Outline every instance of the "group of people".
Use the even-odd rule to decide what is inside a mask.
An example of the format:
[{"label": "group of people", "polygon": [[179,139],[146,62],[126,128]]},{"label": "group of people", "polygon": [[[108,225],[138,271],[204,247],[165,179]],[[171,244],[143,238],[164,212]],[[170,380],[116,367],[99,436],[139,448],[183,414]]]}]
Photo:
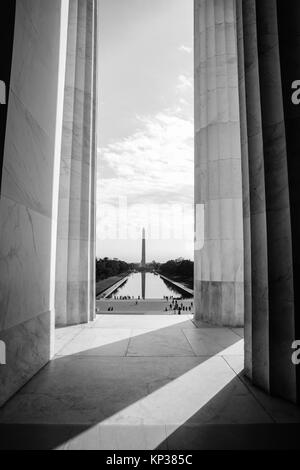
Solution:
[{"label": "group of people", "polygon": [[165,312],[171,311],[175,314],[181,315],[182,312],[192,312],[193,304],[193,302],[191,302],[189,306],[185,305],[182,302],[179,306],[178,300],[176,299],[172,299],[172,303],[170,303],[169,308],[169,310],[167,306],[165,309]]},{"label": "group of people", "polygon": [[169,301],[173,303],[183,300],[183,298],[181,297],[168,296],[164,296],[163,299],[167,301],[168,303]]},{"label": "group of people", "polygon": [[[121,297],[114,296],[114,300],[134,300],[135,298],[136,297],[126,296],[119,296]],[[140,300],[140,297],[138,297],[138,300]]]},{"label": "group of people", "polygon": [[[166,302],[170,302],[169,306],[165,307],[165,312],[173,311],[173,314],[177,314],[181,316],[182,312],[192,312],[193,306],[194,306],[193,302],[190,302],[190,305],[184,305],[182,297],[178,298],[176,298],[172,296],[168,297],[169,296],[164,296],[164,299]],[[128,296],[124,296],[120,297],[114,296],[114,300],[135,300],[135,304],[138,305],[138,303],[141,299],[140,295],[137,299],[134,297]],[[108,311],[109,312],[113,312],[114,308],[109,306]]]}]

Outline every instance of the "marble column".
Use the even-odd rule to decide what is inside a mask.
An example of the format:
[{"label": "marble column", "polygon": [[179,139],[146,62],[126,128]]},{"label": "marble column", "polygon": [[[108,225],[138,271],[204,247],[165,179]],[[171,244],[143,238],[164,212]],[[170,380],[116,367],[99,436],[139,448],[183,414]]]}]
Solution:
[{"label": "marble column", "polygon": [[99,85],[98,62],[98,54],[99,50],[98,47],[100,38],[99,35],[99,24],[98,17],[99,13],[98,4],[98,0],[94,0],[94,34],[93,81],[93,93],[92,140],[91,174],[91,193],[90,198],[91,202],[90,209],[91,210],[90,217],[90,321],[93,321],[96,317],[96,271],[95,267],[96,253],[96,206],[97,184],[97,166],[98,144],[97,136],[98,122],[97,115],[98,117],[98,89]]},{"label": "marble column", "polygon": [[67,325],[85,323],[95,318],[95,273],[95,196],[96,132],[97,60],[97,0],[70,0],[68,41],[64,106],[63,133],[61,156],[57,243],[56,286],[56,324],[61,325]]},{"label": "marble column", "polygon": [[67,26],[68,22],[68,0],[35,1],[17,0],[16,4],[14,37],[5,139],[0,199],[0,339],[6,346],[6,365],[0,365],[0,406],[8,399],[47,363],[52,355],[52,342],[54,330],[54,300],[56,235],[56,227],[58,195],[58,186],[62,120],[62,100],[64,89]]},{"label": "marble column", "polygon": [[204,248],[195,251],[195,320],[203,320],[216,325],[242,326],[244,321],[243,268],[243,231],[241,153],[239,113],[239,105],[237,49],[236,12],[235,0],[195,0],[195,205],[204,205]]},{"label": "marble column", "polygon": [[[295,47],[300,30],[299,26],[300,16],[299,2],[284,2],[280,0],[244,0],[238,4],[238,37],[240,80],[240,96],[243,176],[245,247],[246,259],[245,331],[246,341],[246,370],[253,383],[271,393],[297,402],[297,371],[292,362],[292,343],[297,337],[297,321],[294,288],[298,267],[296,241],[299,236],[299,225],[297,211],[293,211],[293,198],[299,190],[299,157],[298,129],[300,118],[300,108],[293,107],[291,100],[291,82],[299,77],[300,67],[299,51]],[[295,207],[297,202],[297,195],[294,200]]]}]

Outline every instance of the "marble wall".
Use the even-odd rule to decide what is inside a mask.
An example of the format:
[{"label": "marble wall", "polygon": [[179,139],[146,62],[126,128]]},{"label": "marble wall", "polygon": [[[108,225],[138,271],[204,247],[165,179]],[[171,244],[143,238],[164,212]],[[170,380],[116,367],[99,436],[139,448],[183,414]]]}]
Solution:
[{"label": "marble wall", "polygon": [[287,2],[272,0],[245,0],[238,5],[238,36],[240,79],[240,99],[242,146],[246,280],[245,307],[246,371],[253,382],[271,393],[293,401],[299,400],[299,383],[296,366],[292,362],[292,342],[298,338],[296,308],[294,286],[297,279],[299,227],[297,212],[293,210],[299,202],[299,153],[298,132],[300,121],[300,109],[293,106],[291,100],[291,83],[300,73],[300,64],[298,43],[300,14],[299,2]]},{"label": "marble wall", "polygon": [[67,325],[84,323],[94,319],[95,315],[95,222],[96,133],[97,71],[97,0],[70,0],[69,9],[69,24],[66,71],[62,148],[61,155],[57,247],[56,284],[56,324],[61,325]]},{"label": "marble wall", "polygon": [[3,159],[7,114],[8,107],[7,104],[7,91],[10,85],[10,81],[12,57],[13,41],[14,34],[15,14],[16,0],[10,0],[10,7],[7,12],[3,9],[5,14],[0,14],[1,48],[0,75],[0,191],[1,189],[2,171]]},{"label": "marble wall", "polygon": [[243,231],[241,153],[239,113],[236,14],[235,0],[195,0],[195,204],[204,204],[204,248],[195,251],[195,292],[196,320],[204,320],[217,325],[242,326],[244,321],[243,268]]},{"label": "marble wall", "polygon": [[62,122],[62,108],[60,99],[64,86],[64,72],[66,48],[66,37],[68,14],[68,0],[16,0],[15,28],[8,111],[3,164],[0,205],[0,339],[6,343],[7,364],[0,369],[0,405],[6,400],[37,372],[50,359],[52,352],[51,342],[54,323],[54,285],[55,276],[53,271],[56,243],[56,218],[58,178],[57,166],[60,158],[60,142]]}]

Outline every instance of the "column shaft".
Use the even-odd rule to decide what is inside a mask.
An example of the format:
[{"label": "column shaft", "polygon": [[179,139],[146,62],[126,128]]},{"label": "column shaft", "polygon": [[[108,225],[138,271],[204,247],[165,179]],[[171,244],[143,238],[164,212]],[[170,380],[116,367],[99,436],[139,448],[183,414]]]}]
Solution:
[{"label": "column shaft", "polygon": [[204,248],[195,252],[195,294],[196,320],[203,320],[220,325],[243,326],[243,236],[241,159],[238,89],[237,49],[236,40],[236,9],[235,0],[195,0],[195,204],[204,205],[205,216],[204,225]]},{"label": "column shaft", "polygon": [[87,322],[94,317],[94,259],[95,251],[93,247],[95,242],[94,228],[95,178],[95,143],[96,89],[95,76],[97,44],[95,17],[96,0],[70,0],[67,64],[65,91],[63,140],[61,162],[60,193],[58,223],[58,236],[56,282],[56,316],[58,324],[73,324]]},{"label": "column shaft", "polygon": [[[286,129],[286,115],[284,107],[280,45],[281,39],[278,28],[282,21],[278,11],[278,6],[282,1],[270,0],[244,0],[239,7],[239,16],[243,31],[243,41],[239,41],[240,70],[244,70],[244,81],[240,80],[240,94],[242,118],[242,136],[245,131],[244,122],[247,127],[247,146],[242,147],[244,201],[249,197],[249,209],[244,211],[245,251],[249,254],[251,270],[251,302],[247,302],[245,327],[246,349],[246,369],[253,382],[271,393],[296,401],[296,371],[291,359],[291,347],[295,334],[295,323],[293,281],[293,259],[290,199],[291,183],[288,172],[288,156]],[[249,279],[249,273],[246,267],[247,283]],[[250,240],[248,235],[250,225]]]},{"label": "column shaft", "polygon": [[252,300],[251,269],[251,235],[250,212],[250,197],[249,174],[248,147],[247,119],[246,110],[246,97],[245,76],[244,53],[244,33],[242,2],[237,1],[237,31],[238,53],[238,60],[239,92],[241,139],[242,175],[243,197],[243,216],[244,256],[244,314],[245,336],[245,366],[248,376],[252,378],[252,363],[251,359],[252,355]]}]

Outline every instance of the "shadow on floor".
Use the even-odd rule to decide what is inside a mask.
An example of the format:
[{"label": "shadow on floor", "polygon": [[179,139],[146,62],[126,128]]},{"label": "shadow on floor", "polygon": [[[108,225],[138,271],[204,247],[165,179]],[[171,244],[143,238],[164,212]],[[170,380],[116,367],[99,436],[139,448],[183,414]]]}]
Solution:
[{"label": "shadow on floor", "polygon": [[[268,448],[275,443],[278,448],[294,448],[294,432],[299,430],[297,425],[277,425],[221,354],[230,354],[230,348],[234,348],[241,342],[241,338],[231,330],[224,329],[224,335],[220,334],[220,329],[197,329],[191,321],[182,319],[182,323],[149,331],[138,330],[128,338],[125,332],[99,328],[84,328],[62,347],[58,356],[41,371],[0,410],[0,449],[94,449],[105,450],[156,449],[166,450],[205,449]],[[98,340],[104,344],[92,347]],[[285,447],[289,441],[292,447]]]},{"label": "shadow on floor", "polygon": [[[174,433],[167,438],[166,444],[169,450],[269,450],[300,450],[299,437],[300,425],[292,423],[288,424],[272,424],[243,424],[197,425],[185,425],[181,427]],[[165,445],[162,442],[161,446]]]}]

